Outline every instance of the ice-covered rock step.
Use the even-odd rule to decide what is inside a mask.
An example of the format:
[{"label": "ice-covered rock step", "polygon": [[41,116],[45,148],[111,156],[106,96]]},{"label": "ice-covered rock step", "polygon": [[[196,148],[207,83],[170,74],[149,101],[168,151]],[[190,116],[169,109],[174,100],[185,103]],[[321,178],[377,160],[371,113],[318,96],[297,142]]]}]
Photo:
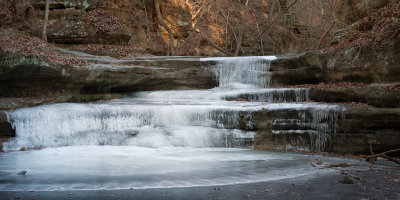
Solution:
[{"label": "ice-covered rock step", "polygon": [[[272,120],[271,127],[271,129],[276,131],[281,130],[285,130],[283,131],[290,130],[297,130],[301,131],[306,130],[334,130],[335,126],[334,122],[337,122],[337,119],[327,119],[320,121],[322,122],[317,123],[312,120],[302,119],[304,120],[298,119],[278,119],[276,120]],[[322,132],[326,132],[328,131],[324,131]]]},{"label": "ice-covered rock step", "polygon": [[150,99],[153,100],[168,101],[172,102],[177,101],[192,101],[217,100],[228,100],[232,101],[236,100],[243,101],[274,102],[301,102],[309,100],[309,89],[305,88],[260,88],[254,87],[247,85],[242,85],[236,83],[225,87],[221,87],[205,90],[191,90],[179,91],[173,90],[167,91],[145,92],[141,92],[133,93],[132,96],[136,98]]},{"label": "ice-covered rock step", "polygon": [[[32,148],[45,147],[74,146],[134,146],[155,148],[162,147],[196,147],[219,148],[251,148],[254,141],[255,132],[232,129],[221,129],[198,126],[167,126],[163,127],[151,126],[144,126],[122,131],[114,130],[95,129],[84,131],[79,131],[71,133],[54,132],[50,131],[46,135],[34,134],[27,135],[21,132],[17,138],[3,144],[3,151],[9,151],[18,150],[22,148],[28,149]],[[188,130],[191,134],[186,134]]]},{"label": "ice-covered rock step", "polygon": [[309,89],[305,88],[294,88],[296,89],[288,88],[279,88],[275,89],[273,88],[269,88],[267,89],[260,89],[252,91],[242,91],[241,93],[229,95],[225,96],[224,99],[229,100],[245,100],[249,101],[270,102],[299,102],[308,101],[309,99]]},{"label": "ice-covered rock step", "polygon": [[333,127],[324,124],[336,119],[337,114],[343,109],[339,106],[307,103],[308,104],[290,104],[286,103],[274,104],[269,104],[253,102],[231,102],[227,101],[203,102],[203,104],[176,104],[172,105],[165,102],[158,102],[146,101],[145,105],[136,100],[122,100],[98,104],[56,104],[20,109],[7,113],[9,120],[16,131],[16,139],[4,145],[6,150],[15,150],[23,147],[30,148],[41,146],[95,145],[177,146],[214,147],[235,147],[240,146],[245,147],[251,145],[252,139],[256,131],[263,130],[271,130],[271,125],[273,121],[286,116],[309,123],[322,124],[321,127],[313,127],[316,132],[331,133]]},{"label": "ice-covered rock step", "polygon": [[42,133],[48,131],[68,133],[79,132],[93,130],[114,130],[118,131],[131,130],[137,127],[150,126],[156,126],[160,127],[181,125],[186,126],[201,126],[218,128],[256,130],[265,128],[264,123],[268,122],[269,126],[278,120],[291,119],[304,123],[329,123],[333,120],[336,120],[344,108],[340,106],[311,103],[276,103],[266,104],[246,102],[228,102],[224,105],[215,105],[211,104],[205,105],[174,105],[156,104],[140,105],[136,101],[131,104],[122,103],[118,102],[101,104],[57,104],[19,109],[15,111],[7,112],[9,120],[17,130],[17,136],[19,131],[37,132]]}]

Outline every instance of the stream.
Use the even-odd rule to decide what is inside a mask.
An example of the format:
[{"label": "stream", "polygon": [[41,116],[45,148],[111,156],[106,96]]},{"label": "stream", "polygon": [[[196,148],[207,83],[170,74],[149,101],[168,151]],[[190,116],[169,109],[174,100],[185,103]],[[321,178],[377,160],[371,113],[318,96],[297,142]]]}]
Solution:
[{"label": "stream", "polygon": [[[0,154],[0,191],[27,191],[82,190],[183,187],[234,184],[274,180],[316,173],[310,164],[315,158],[307,155],[253,150],[254,137],[261,128],[263,123],[268,123],[272,134],[286,133],[309,134],[312,149],[323,150],[329,143],[329,138],[336,132],[335,125],[337,119],[345,108],[339,105],[308,102],[308,89],[296,88],[269,88],[269,62],[277,58],[273,56],[264,57],[204,58],[200,61],[214,63],[213,71],[220,86],[211,89],[203,90],[181,90],[134,92],[121,99],[98,103],[71,103],[53,104],[19,109],[7,112],[8,120],[16,131],[16,138],[3,144],[4,153]],[[25,175],[15,175],[22,170],[28,171]],[[28,151],[18,151],[22,148]],[[292,148],[286,145],[285,149]]]}]

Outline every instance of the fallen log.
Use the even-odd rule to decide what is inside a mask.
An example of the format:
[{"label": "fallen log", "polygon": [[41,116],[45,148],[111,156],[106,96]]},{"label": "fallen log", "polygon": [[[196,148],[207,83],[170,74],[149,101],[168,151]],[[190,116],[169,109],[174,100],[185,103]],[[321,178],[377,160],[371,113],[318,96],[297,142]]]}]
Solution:
[{"label": "fallen log", "polygon": [[395,163],[400,164],[400,161],[399,161],[396,159],[392,157],[386,155],[386,154],[391,153],[399,152],[400,150],[400,149],[395,149],[388,151],[377,154],[374,153],[372,149],[372,144],[370,144],[370,151],[372,155],[367,157],[366,160],[366,161],[370,162],[377,158],[378,157],[382,157],[390,161],[395,162]]}]

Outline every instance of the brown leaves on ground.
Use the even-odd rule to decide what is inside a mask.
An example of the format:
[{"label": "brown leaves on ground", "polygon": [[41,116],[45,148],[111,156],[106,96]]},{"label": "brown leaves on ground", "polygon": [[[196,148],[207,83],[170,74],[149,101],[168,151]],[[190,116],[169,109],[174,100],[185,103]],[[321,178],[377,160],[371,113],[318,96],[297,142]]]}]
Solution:
[{"label": "brown leaves on ground", "polygon": [[[50,62],[58,64],[80,66],[88,64],[87,61],[82,60],[78,57],[74,55],[61,52],[57,50],[55,45],[47,43],[36,37],[33,37],[27,34],[11,28],[12,29],[0,29],[0,48],[4,51],[8,52],[19,53],[29,58],[38,57],[42,57]],[[114,57],[121,59],[126,59],[134,57],[143,56],[151,56],[147,54],[138,53],[141,51],[133,46],[125,45],[126,46],[116,45],[88,44],[90,45],[77,45],[73,48],[90,54],[101,55],[106,55]]]},{"label": "brown leaves on ground", "polygon": [[339,44],[333,46],[326,51],[336,51],[358,46],[359,47],[365,47],[370,46],[375,48],[385,44],[384,41],[391,39],[400,33],[400,0],[396,0],[385,6],[379,9],[373,14],[360,20],[359,23],[354,30],[353,30],[340,41]]},{"label": "brown leaves on ground", "polygon": [[24,33],[18,31],[14,29],[0,29],[0,48],[3,50],[8,52],[19,53],[29,58],[38,57],[42,57],[46,59],[51,62],[58,64],[81,65],[87,64],[86,62],[78,59],[74,56],[69,54],[64,54],[55,50],[55,46],[47,43],[36,37],[32,37]]}]

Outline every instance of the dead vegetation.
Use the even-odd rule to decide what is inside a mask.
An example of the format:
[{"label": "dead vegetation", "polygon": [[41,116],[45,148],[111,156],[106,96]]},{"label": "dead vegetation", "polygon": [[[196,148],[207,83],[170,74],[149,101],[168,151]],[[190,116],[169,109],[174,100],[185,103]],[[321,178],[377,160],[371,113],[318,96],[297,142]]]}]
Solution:
[{"label": "dead vegetation", "polygon": [[86,62],[78,59],[74,56],[69,54],[65,54],[55,51],[54,45],[45,42],[37,37],[33,37],[25,33],[11,28],[12,29],[0,29],[0,46],[2,50],[8,52],[19,53],[29,58],[36,57],[42,57],[46,59],[51,62],[59,64],[82,65],[86,64]]},{"label": "dead vegetation", "polygon": [[387,151],[381,153],[375,154],[373,150],[372,144],[370,144],[370,152],[372,155],[366,157],[366,161],[371,162],[372,162],[376,161],[378,157],[381,157],[390,161],[394,162],[398,164],[400,164],[400,160],[397,158],[386,155],[389,154],[400,152],[400,149],[394,149]]},{"label": "dead vegetation", "polygon": [[385,6],[379,9],[371,15],[360,20],[356,26],[337,44],[333,46],[326,50],[327,52],[337,51],[354,47],[364,47],[381,48],[387,44],[387,42],[399,35],[400,31],[400,1],[396,0]]}]

